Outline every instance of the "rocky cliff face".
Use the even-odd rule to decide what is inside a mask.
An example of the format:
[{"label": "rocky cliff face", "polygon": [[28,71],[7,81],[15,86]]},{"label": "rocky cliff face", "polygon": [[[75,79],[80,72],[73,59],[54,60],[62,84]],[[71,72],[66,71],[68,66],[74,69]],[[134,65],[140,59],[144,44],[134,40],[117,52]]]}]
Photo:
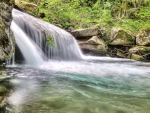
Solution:
[{"label": "rocky cliff face", "polygon": [[13,7],[14,1],[15,0],[1,0],[0,3],[0,62],[2,62],[9,58],[10,58],[13,53],[14,49],[13,43],[14,41],[13,42],[13,37],[12,33],[10,29],[10,25],[12,20],[12,17],[11,12]]}]

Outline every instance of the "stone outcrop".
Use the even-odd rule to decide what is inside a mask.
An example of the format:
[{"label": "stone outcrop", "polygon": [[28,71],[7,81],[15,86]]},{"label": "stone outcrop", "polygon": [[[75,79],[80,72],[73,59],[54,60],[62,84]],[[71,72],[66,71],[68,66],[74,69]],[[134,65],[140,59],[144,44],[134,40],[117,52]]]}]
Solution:
[{"label": "stone outcrop", "polygon": [[129,53],[133,53],[142,55],[146,56],[144,55],[150,54],[150,47],[142,46],[136,46],[134,47],[130,49],[129,48]]},{"label": "stone outcrop", "polygon": [[146,27],[139,31],[139,32],[136,36],[136,44],[138,45],[145,46],[150,45],[150,25]]},{"label": "stone outcrop", "polygon": [[124,45],[122,46],[127,45],[134,45],[135,39],[131,34],[121,28],[114,28],[111,30],[111,34],[110,39],[108,44],[111,45]]},{"label": "stone outcrop", "polygon": [[87,28],[85,29],[79,29],[71,31],[71,34],[77,39],[87,39],[93,36],[99,35],[100,33],[99,29],[97,28]]},{"label": "stone outcrop", "polygon": [[39,10],[37,5],[33,3],[30,3],[25,1],[19,0],[15,0],[15,7],[18,9],[28,13],[32,15],[37,16],[38,12],[38,10]]},{"label": "stone outcrop", "polygon": [[107,51],[104,41],[101,39],[97,37],[99,36],[93,36],[93,37],[86,41],[82,42],[79,43],[81,50],[82,48],[83,53],[93,55],[106,55]]},{"label": "stone outcrop", "polygon": [[13,38],[12,32],[10,30],[10,26],[12,19],[12,17],[11,12],[13,7],[14,1],[12,0],[1,0],[0,3],[0,62],[1,62],[7,59],[7,58],[11,57],[12,54],[14,50],[13,42],[14,43],[12,36]]}]

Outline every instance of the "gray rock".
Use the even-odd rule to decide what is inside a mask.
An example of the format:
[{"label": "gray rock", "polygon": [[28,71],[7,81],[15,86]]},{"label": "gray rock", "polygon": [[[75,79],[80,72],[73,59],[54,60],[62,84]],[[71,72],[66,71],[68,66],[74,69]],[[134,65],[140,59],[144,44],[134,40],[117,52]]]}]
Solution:
[{"label": "gray rock", "polygon": [[100,34],[100,32],[98,28],[88,28],[84,29],[80,29],[71,31],[71,34],[77,38],[78,39],[84,39],[88,37],[94,36]]},{"label": "gray rock", "polygon": [[80,47],[85,54],[98,55],[106,55],[107,51],[106,46],[105,48],[105,44],[103,40],[98,38],[97,36],[93,36],[92,38],[84,42],[79,43]]},{"label": "gray rock", "polygon": [[149,26],[145,28],[140,31],[139,32],[136,36],[136,44],[139,45],[143,46],[146,45],[150,45],[150,26]]}]

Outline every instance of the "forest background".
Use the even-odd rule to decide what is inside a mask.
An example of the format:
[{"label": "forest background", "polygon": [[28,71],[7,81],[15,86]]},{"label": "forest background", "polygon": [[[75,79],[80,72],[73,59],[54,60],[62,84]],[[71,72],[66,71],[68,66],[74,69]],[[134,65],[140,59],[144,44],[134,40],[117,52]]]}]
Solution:
[{"label": "forest background", "polygon": [[36,4],[38,8],[37,15],[37,17],[42,18],[43,20],[48,22],[54,24],[60,25],[62,28],[67,29],[71,27],[74,29],[84,28],[102,25],[102,26],[110,28],[115,27],[121,27],[134,33],[138,32],[140,29],[150,24],[150,0],[22,0],[27,2]]}]

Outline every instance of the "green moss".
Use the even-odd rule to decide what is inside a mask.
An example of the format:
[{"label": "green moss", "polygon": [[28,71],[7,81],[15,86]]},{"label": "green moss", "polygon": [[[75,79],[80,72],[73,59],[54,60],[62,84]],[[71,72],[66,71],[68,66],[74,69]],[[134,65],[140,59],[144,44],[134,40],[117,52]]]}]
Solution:
[{"label": "green moss", "polygon": [[144,26],[139,30],[139,34],[140,33],[144,31],[147,31],[145,32],[150,31],[150,24],[148,25]]},{"label": "green moss", "polygon": [[131,57],[131,59],[139,61],[144,61],[145,60],[143,56],[136,54],[132,54]]},{"label": "green moss", "polygon": [[54,38],[50,35],[48,35],[46,40],[53,49],[55,46]]},{"label": "green moss", "polygon": [[24,1],[20,0],[15,0],[15,5],[16,5],[21,9],[26,11],[30,14],[35,15],[33,16],[37,16],[38,10],[38,6],[36,4]]}]

